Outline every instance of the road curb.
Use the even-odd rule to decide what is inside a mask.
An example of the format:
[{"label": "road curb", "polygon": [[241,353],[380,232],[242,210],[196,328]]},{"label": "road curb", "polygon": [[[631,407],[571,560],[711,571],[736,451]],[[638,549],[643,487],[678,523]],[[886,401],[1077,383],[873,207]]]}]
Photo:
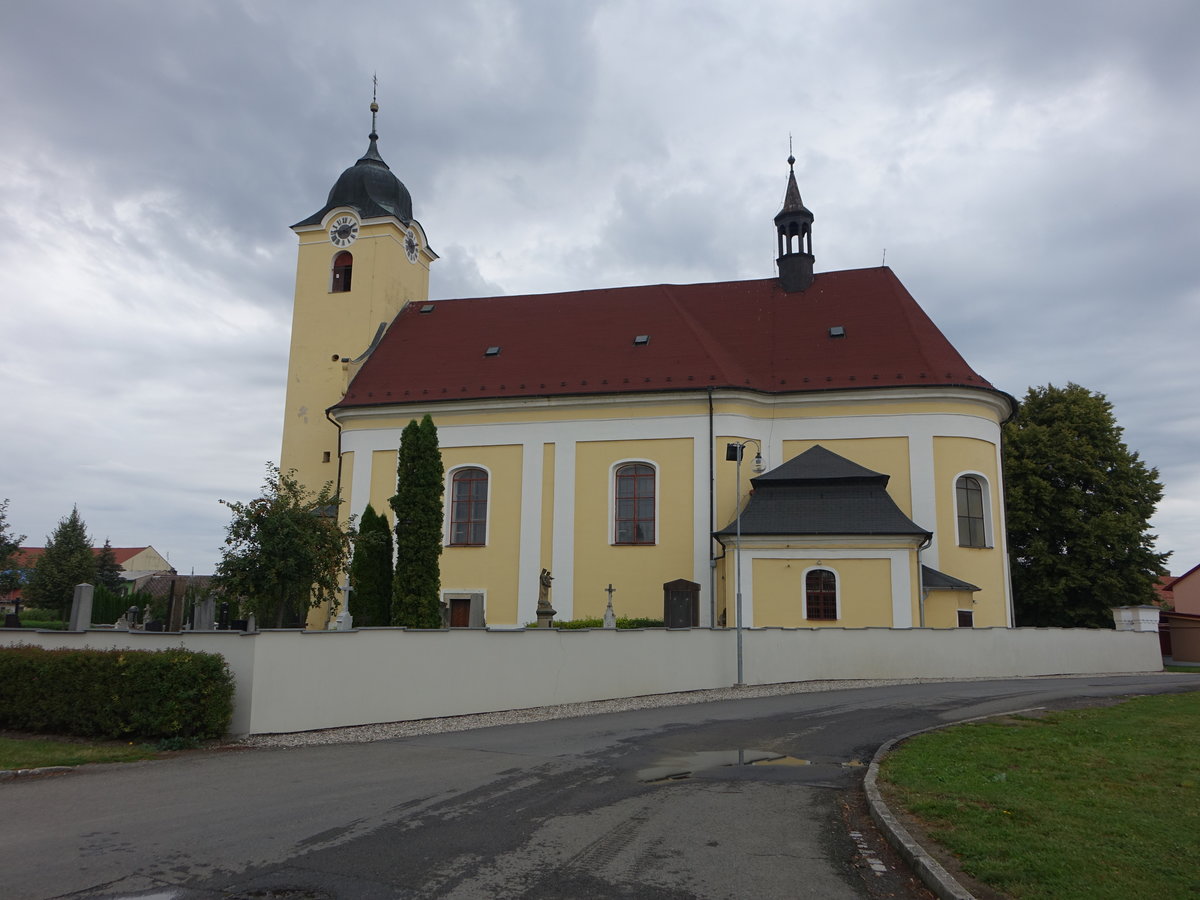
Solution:
[{"label": "road curb", "polygon": [[75,767],[69,766],[53,766],[49,767],[45,767],[26,769],[12,769],[0,770],[0,782],[9,781],[21,778],[60,774],[74,771]]},{"label": "road curb", "polygon": [[1038,710],[1045,707],[1033,707],[961,720],[907,733],[890,740],[879,747],[870,762],[863,782],[870,815],[889,843],[906,860],[923,883],[942,900],[977,900],[974,896],[921,846],[903,826],[884,801],[877,785],[879,765],[896,746],[915,736],[973,722]]}]

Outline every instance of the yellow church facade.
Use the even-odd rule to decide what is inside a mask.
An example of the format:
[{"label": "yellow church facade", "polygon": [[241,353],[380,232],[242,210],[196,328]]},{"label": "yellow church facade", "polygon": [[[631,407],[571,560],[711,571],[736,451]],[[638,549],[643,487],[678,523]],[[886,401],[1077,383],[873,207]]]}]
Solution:
[{"label": "yellow church facade", "polygon": [[551,601],[559,620],[602,616],[610,598],[617,616],[660,618],[674,625],[734,626],[773,627],[1011,627],[1000,466],[1000,429],[1014,402],[972,371],[888,268],[812,273],[811,219],[790,172],[783,208],[775,218],[779,275],[758,280],[694,285],[652,285],[540,295],[427,301],[429,265],[437,258],[412,213],[408,192],[379,157],[374,130],[368,153],[342,175],[322,210],[295,226],[300,242],[282,462],[311,487],[334,481],[348,516],[370,504],[390,517],[401,430],[428,412],[436,423],[447,480],[441,592],[447,626],[523,627],[534,621],[542,569],[553,574]]}]

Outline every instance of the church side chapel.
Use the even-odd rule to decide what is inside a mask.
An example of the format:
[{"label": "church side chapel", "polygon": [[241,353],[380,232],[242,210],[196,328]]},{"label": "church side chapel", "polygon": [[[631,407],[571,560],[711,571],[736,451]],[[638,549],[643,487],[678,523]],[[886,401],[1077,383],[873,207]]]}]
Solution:
[{"label": "church side chapel", "polygon": [[[791,156],[782,208],[774,217],[778,272],[767,278],[720,283],[662,284],[535,295],[428,300],[429,267],[438,259],[413,211],[411,195],[380,155],[373,102],[368,149],[334,184],[323,207],[294,226],[299,246],[281,464],[312,489],[335,480],[345,501],[342,514],[360,514],[368,503],[390,514],[401,429],[429,413],[438,429],[447,482],[441,589],[447,625],[521,628],[535,621],[542,570],[553,572],[553,605],[559,620],[603,616],[610,595],[618,616],[661,618],[676,626],[734,626],[739,606],[743,625],[757,627],[1012,627],[1000,464],[1000,428],[1016,405],[969,366],[887,267],[814,273],[813,214],[802,202]],[[308,625],[323,628],[331,611],[322,611]]]}]

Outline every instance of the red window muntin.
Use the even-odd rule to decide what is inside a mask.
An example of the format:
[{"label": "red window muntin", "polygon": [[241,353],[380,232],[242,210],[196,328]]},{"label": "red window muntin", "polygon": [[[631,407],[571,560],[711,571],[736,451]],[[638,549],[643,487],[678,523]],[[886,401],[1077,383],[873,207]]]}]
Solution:
[{"label": "red window muntin", "polygon": [[837,620],[836,574],[828,569],[812,569],[805,576],[805,587],[806,618],[816,620]]},{"label": "red window muntin", "polygon": [[615,473],[614,544],[646,545],[655,543],[655,471],[653,466],[643,463],[633,463],[620,466]]},{"label": "red window muntin", "polygon": [[451,499],[450,546],[483,546],[486,542],[488,475],[486,471],[476,466],[455,470],[452,478]]}]

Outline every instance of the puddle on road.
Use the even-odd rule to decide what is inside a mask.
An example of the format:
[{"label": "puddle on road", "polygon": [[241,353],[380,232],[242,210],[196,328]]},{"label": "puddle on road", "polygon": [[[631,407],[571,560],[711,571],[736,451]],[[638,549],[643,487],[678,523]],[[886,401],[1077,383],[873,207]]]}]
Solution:
[{"label": "puddle on road", "polygon": [[724,767],[772,765],[781,766],[807,766],[811,761],[766,751],[742,749],[723,751],[704,751],[666,758],[655,765],[638,771],[638,779],[643,782],[652,782],[685,779],[696,772]]}]

